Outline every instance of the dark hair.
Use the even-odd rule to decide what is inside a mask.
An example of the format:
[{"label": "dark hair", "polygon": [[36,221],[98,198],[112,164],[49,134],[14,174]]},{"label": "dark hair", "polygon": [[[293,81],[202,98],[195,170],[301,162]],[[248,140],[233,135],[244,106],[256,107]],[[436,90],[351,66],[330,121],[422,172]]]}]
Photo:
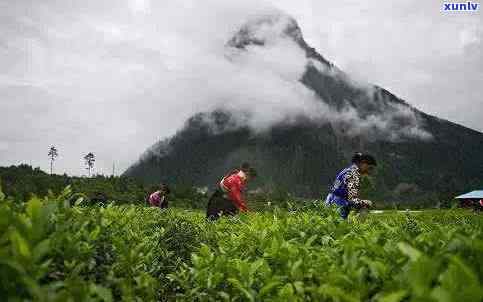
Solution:
[{"label": "dark hair", "polygon": [[243,162],[240,167],[240,171],[241,170],[244,172],[248,172],[248,171],[251,167],[249,163],[247,162]]},{"label": "dark hair", "polygon": [[358,152],[357,152],[353,155],[352,159],[352,163],[359,164],[357,163],[365,162],[370,165],[377,166],[377,163],[375,159],[372,155],[364,153]]},{"label": "dark hair", "polygon": [[170,194],[170,190],[167,184],[161,183],[160,185],[160,189],[164,191],[166,195]]},{"label": "dark hair", "polygon": [[257,174],[256,170],[252,167],[251,166],[248,162],[245,162],[241,164],[240,170],[246,173],[251,177],[253,178],[257,176]]}]

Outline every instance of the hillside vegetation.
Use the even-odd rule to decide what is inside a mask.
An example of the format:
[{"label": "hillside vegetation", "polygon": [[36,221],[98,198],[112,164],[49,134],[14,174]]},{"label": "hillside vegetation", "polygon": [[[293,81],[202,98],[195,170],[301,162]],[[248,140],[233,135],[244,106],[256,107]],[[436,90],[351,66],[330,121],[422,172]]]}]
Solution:
[{"label": "hillside vegetation", "polygon": [[26,203],[20,203],[0,193],[0,294],[3,301],[308,301],[481,301],[483,297],[483,216],[460,211],[436,210],[419,214],[397,214],[369,215],[366,220],[351,219],[350,224],[340,220],[336,211],[316,203],[288,211],[273,207],[262,212],[221,220],[215,223],[206,222],[203,213],[178,209],[163,210],[133,205],[83,206],[83,198],[74,198],[68,187],[58,196],[31,199]]}]

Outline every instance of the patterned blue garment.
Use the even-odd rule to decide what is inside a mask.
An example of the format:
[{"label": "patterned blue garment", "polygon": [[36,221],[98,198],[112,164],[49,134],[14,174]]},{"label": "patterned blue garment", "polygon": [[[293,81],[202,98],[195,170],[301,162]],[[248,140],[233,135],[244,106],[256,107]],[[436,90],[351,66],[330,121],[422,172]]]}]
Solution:
[{"label": "patterned blue garment", "polygon": [[354,164],[339,172],[334,182],[326,199],[325,205],[330,205],[335,204],[340,207],[340,213],[342,218],[346,219],[352,207],[358,207],[363,204],[366,204],[367,202],[359,199],[358,196],[359,191],[360,175],[359,168]]}]

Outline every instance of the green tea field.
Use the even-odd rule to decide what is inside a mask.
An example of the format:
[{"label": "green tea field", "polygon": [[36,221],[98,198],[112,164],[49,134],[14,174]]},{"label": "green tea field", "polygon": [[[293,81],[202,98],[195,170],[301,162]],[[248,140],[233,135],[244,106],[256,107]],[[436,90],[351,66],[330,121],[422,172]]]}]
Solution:
[{"label": "green tea field", "polygon": [[430,212],[369,214],[365,219],[351,218],[349,222],[342,221],[335,210],[316,203],[309,203],[304,208],[287,211],[275,207],[265,211],[207,223],[202,212],[177,209],[162,210],[140,206],[82,206],[82,199],[74,201],[68,189],[59,196],[32,199],[26,203],[18,203],[0,194],[0,301],[377,301],[386,302],[409,301],[483,301],[483,216],[460,210],[435,210]]}]

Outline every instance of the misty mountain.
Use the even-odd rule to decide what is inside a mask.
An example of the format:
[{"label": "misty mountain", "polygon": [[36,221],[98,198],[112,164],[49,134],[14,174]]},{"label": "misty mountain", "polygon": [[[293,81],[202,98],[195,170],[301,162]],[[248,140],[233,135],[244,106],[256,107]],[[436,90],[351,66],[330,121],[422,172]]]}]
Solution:
[{"label": "misty mountain", "polygon": [[224,106],[208,112],[201,112],[188,119],[183,127],[174,136],[154,144],[124,174],[149,183],[166,182],[211,187],[230,169],[239,165],[243,161],[248,161],[258,168],[259,176],[252,188],[260,187],[268,191],[285,190],[300,196],[318,197],[326,192],[336,173],[347,165],[354,151],[366,151],[375,155],[379,163],[374,180],[375,189],[370,194],[377,200],[395,201],[416,200],[434,200],[472,189],[479,188],[483,185],[483,134],[445,120],[421,112],[388,91],[378,86],[358,82],[342,71],[307,44],[296,21],[280,13],[250,20],[236,31],[225,46],[227,60],[242,64],[247,56],[257,56],[261,50],[277,45],[293,45],[304,55],[304,70],[297,80],[308,93],[312,109],[305,111],[288,110],[283,119],[276,120],[267,127],[259,128],[249,121],[258,113],[258,106],[254,104],[252,111],[238,110]]}]

